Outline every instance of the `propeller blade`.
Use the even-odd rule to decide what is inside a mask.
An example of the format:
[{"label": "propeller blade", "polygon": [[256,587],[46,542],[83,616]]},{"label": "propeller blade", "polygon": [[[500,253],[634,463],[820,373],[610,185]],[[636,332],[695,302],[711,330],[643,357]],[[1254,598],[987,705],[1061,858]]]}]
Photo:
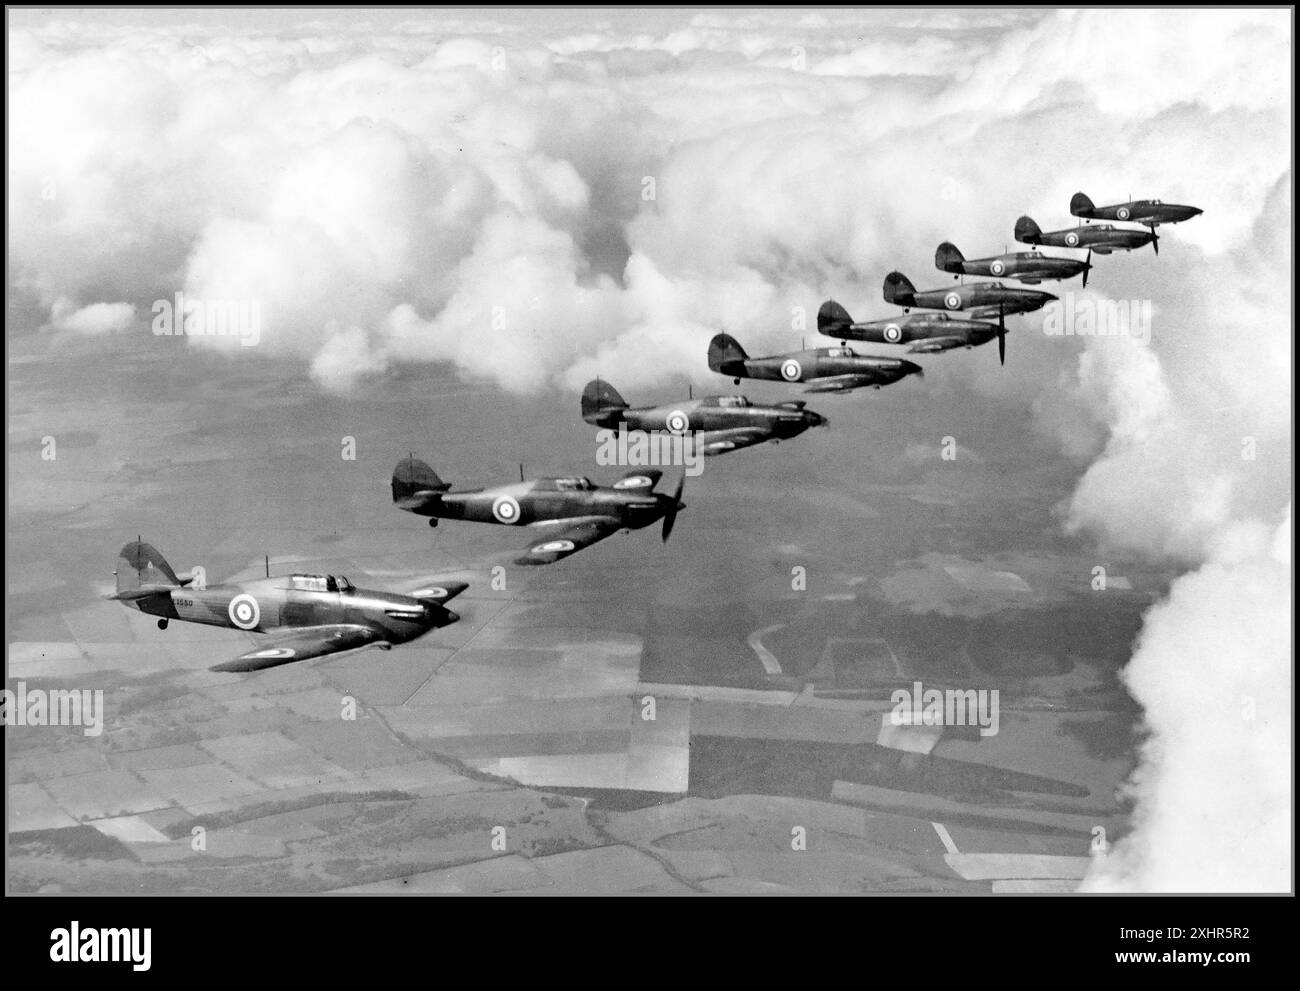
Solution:
[{"label": "propeller blade", "polygon": [[999,305],[999,326],[998,339],[1000,364],[1005,366],[1006,343],[1004,306]]},{"label": "propeller blade", "polygon": [[1087,255],[1083,272],[1082,288],[1086,289],[1087,287],[1089,273],[1091,269],[1091,258],[1092,250],[1089,248]]},{"label": "propeller blade", "polygon": [[672,498],[669,509],[665,512],[662,533],[662,541],[666,543],[673,529],[678,511],[682,508],[681,497],[684,487],[685,473],[683,472]]},{"label": "propeller blade", "polygon": [[1158,255],[1159,251],[1158,244],[1159,240],[1159,236],[1154,227],[1151,226],[1152,244],[1155,254]]}]

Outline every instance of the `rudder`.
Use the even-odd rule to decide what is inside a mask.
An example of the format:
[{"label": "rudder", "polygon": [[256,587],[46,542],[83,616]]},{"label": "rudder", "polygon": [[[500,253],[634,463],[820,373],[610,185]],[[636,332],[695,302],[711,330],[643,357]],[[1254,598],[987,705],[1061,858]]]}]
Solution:
[{"label": "rudder", "polygon": [[398,463],[394,470],[391,482],[393,502],[400,503],[409,499],[421,492],[444,492],[451,487],[439,478],[429,465],[411,455]]},{"label": "rudder", "polygon": [[818,332],[825,336],[837,337],[852,326],[852,318],[844,307],[833,300],[826,300],[819,309],[817,319]]},{"label": "rudder", "polygon": [[117,594],[128,595],[142,591],[181,588],[191,583],[192,578],[180,579],[166,560],[152,545],[138,540],[125,544],[119,553],[119,566],[115,573]]},{"label": "rudder", "polygon": [[915,287],[905,275],[897,271],[892,271],[885,278],[883,288],[884,299],[887,303],[910,307],[914,302],[915,294]]},{"label": "rudder", "polygon": [[739,342],[726,333],[720,333],[712,338],[708,351],[708,366],[712,371],[724,374],[744,374],[744,363],[748,356]]},{"label": "rudder", "polygon": [[1041,242],[1042,233],[1040,228],[1033,219],[1025,214],[1017,220],[1014,230],[1014,239],[1018,242],[1030,244],[1037,244]]},{"label": "rudder", "polygon": [[1090,217],[1096,208],[1090,198],[1083,192],[1076,192],[1071,199],[1070,204],[1070,211],[1072,215],[1080,217]]},{"label": "rudder", "polygon": [[935,265],[939,270],[951,273],[962,273],[964,270],[963,266],[964,258],[963,254],[950,242],[945,241],[938,246],[935,255]]},{"label": "rudder", "polygon": [[581,399],[581,410],[583,419],[590,423],[599,424],[609,413],[617,413],[627,409],[628,405],[621,395],[611,385],[601,380],[597,379],[588,383],[583,391]]}]

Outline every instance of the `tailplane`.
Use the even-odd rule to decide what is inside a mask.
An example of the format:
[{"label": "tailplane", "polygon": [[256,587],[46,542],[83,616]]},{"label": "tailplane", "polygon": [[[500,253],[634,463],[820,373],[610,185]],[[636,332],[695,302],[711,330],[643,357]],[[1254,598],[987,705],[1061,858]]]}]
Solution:
[{"label": "tailplane", "polygon": [[964,256],[952,243],[945,241],[936,248],[935,265],[939,270],[951,273],[964,273]]},{"label": "tailplane", "polygon": [[826,300],[819,309],[817,319],[817,328],[819,333],[825,336],[840,337],[852,326],[852,318],[844,307],[833,300]]},{"label": "tailplane", "polygon": [[745,373],[744,363],[748,356],[741,345],[732,337],[725,333],[720,333],[711,340],[708,351],[708,365],[712,371],[729,375],[741,375]]},{"label": "tailplane", "polygon": [[584,421],[600,426],[611,426],[621,420],[621,413],[629,407],[621,395],[610,384],[597,379],[588,383],[584,389],[581,398],[581,411]]},{"label": "tailplane", "polygon": [[915,287],[906,276],[897,271],[892,271],[886,276],[883,287],[884,300],[888,303],[908,307],[914,305],[915,297]]},{"label": "tailplane", "polygon": [[427,464],[412,455],[397,464],[391,479],[392,500],[401,508],[408,509],[416,509],[450,488],[449,484],[442,481]]},{"label": "tailplane", "polygon": [[193,578],[180,579],[166,560],[152,545],[138,539],[125,545],[119,553],[118,567],[115,572],[116,582],[116,599],[134,599],[169,590],[188,586]]},{"label": "tailplane", "polygon": [[1026,214],[1017,220],[1014,230],[1014,239],[1018,242],[1029,244],[1040,244],[1042,240],[1042,232],[1038,224]]}]

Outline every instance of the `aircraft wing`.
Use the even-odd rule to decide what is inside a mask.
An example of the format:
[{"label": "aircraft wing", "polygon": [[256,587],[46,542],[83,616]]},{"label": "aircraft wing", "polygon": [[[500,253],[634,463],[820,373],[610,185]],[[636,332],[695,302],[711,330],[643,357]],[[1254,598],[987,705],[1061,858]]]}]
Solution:
[{"label": "aircraft wing", "polygon": [[760,443],[770,439],[772,435],[769,431],[748,427],[721,430],[701,431],[695,434],[695,441],[705,456],[712,456]]},{"label": "aircraft wing", "polygon": [[254,649],[232,660],[214,666],[209,670],[221,672],[249,672],[366,646],[380,639],[377,632],[366,626],[347,624],[335,624],[297,628],[280,635],[273,636]]},{"label": "aircraft wing", "polygon": [[811,387],[802,391],[806,393],[842,392],[857,388],[869,386],[879,383],[875,376],[862,374],[845,374],[817,379]]},{"label": "aircraft wing", "polygon": [[623,528],[623,524],[615,518],[604,516],[589,516],[553,521],[562,528],[549,533],[533,542],[521,557],[517,558],[514,563],[520,565],[541,565],[553,563],[601,540]]},{"label": "aircraft wing", "polygon": [[1004,316],[1014,316],[1028,311],[1012,303],[1005,303],[1000,307],[996,305],[986,305],[973,308],[962,312],[962,316],[973,320],[988,321],[996,321],[1001,313]]},{"label": "aircraft wing", "polygon": [[469,586],[467,582],[445,580],[437,578],[428,578],[415,582],[400,590],[400,594],[408,595],[413,598],[440,604],[450,600],[465,591]]},{"label": "aircraft wing", "polygon": [[927,353],[938,352],[965,346],[968,342],[963,338],[952,336],[938,337],[917,341],[908,349],[908,353]]}]

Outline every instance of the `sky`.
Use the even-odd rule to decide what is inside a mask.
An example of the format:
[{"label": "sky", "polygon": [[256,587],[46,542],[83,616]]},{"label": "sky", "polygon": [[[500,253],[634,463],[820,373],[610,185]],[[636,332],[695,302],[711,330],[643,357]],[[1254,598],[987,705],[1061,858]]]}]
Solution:
[{"label": "sky", "polygon": [[1089,883],[1124,890],[1260,890],[1289,885],[1291,372],[1291,13],[1285,10],[867,11],[802,9],[735,11],[10,11],[9,285],[11,333],[42,334],[52,348],[68,338],[149,334],[175,297],[242,304],[258,333],[189,337],[238,361],[291,358],[315,389],[347,397],[414,368],[526,397],[574,393],[598,373],[634,400],[642,390],[713,381],[702,359],[709,337],[724,328],[757,355],[815,340],[816,306],[833,296],[859,320],[889,315],[879,291],[885,273],[899,268],[922,290],[946,284],[932,253],[946,239],[974,258],[1011,248],[1014,219],[1028,213],[1047,231],[1071,225],[1069,196],[1082,189],[1101,205],[1144,196],[1200,206],[1205,215],[1162,232],[1161,252],[1097,257],[1087,291],[1062,286],[1084,307],[1112,301],[1152,314],[1148,336],[1048,337],[1036,316],[1014,322],[1008,367],[945,364],[927,387],[972,390],[972,415],[1025,422],[1077,468],[1078,482],[1059,508],[1061,528],[1184,572],[1148,617],[1125,681],[1146,712],[1147,741],[1133,783],[1136,829]]}]

